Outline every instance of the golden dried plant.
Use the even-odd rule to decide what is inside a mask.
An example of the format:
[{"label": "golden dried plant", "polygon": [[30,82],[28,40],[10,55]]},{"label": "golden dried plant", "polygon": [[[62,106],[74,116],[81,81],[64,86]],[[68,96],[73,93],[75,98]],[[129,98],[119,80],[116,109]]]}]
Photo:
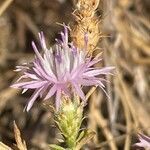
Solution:
[{"label": "golden dried plant", "polygon": [[75,1],[76,10],[73,13],[75,20],[71,28],[71,36],[74,43],[77,47],[81,49],[85,49],[85,39],[86,35],[88,37],[87,50],[90,55],[92,54],[96,47],[100,37],[99,22],[99,20],[95,13],[99,3],[99,0],[79,0]]},{"label": "golden dried plant", "polygon": [[14,123],[14,133],[16,142],[16,146],[18,149],[19,150],[27,150],[26,143],[25,141],[21,139],[21,135],[20,131],[15,122]]},{"label": "golden dried plant", "polygon": [[[15,122],[15,120],[13,125],[14,127],[14,134],[15,136],[16,144],[14,144],[15,148],[18,150],[27,150],[26,142],[25,141],[21,139],[21,134],[19,129]],[[12,148],[4,144],[5,143],[0,142],[0,150],[14,150]]]}]

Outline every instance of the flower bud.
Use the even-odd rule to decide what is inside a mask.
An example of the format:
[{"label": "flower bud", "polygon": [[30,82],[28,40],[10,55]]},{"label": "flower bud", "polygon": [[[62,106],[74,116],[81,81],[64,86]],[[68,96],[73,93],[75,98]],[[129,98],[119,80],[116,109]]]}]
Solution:
[{"label": "flower bud", "polygon": [[64,97],[63,98],[62,103],[59,110],[56,115],[56,122],[61,132],[64,137],[68,147],[71,148],[75,147],[76,146],[76,142],[79,132],[82,121],[83,109],[83,105],[76,100],[73,101],[68,98]]}]

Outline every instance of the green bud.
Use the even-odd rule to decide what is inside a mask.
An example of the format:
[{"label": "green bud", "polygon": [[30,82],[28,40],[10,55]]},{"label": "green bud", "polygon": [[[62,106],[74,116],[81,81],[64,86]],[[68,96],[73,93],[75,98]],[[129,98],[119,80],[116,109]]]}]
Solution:
[{"label": "green bud", "polygon": [[62,103],[59,110],[56,114],[56,122],[61,132],[65,139],[66,143],[68,147],[69,148],[73,149],[75,148],[77,143],[77,139],[79,134],[80,127],[83,119],[82,120],[83,114],[83,104],[76,100],[71,101],[68,97],[63,97],[62,102]]}]

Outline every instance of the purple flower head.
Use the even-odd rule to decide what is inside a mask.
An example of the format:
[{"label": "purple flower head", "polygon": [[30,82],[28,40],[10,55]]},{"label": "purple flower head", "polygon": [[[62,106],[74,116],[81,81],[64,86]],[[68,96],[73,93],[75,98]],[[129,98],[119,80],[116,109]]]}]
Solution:
[{"label": "purple flower head", "polygon": [[61,95],[64,94],[71,96],[75,93],[83,100],[85,100],[85,95],[82,90],[82,86],[93,86],[97,85],[106,93],[104,89],[105,87],[103,83],[107,81],[100,75],[112,74],[111,71],[115,68],[113,67],[95,68],[92,66],[102,60],[99,58],[91,59],[86,57],[85,51],[79,50],[71,43],[68,42],[68,30],[66,26],[64,26],[65,31],[61,33],[62,40],[57,40],[57,44],[53,48],[47,49],[44,37],[43,32],[39,33],[40,44],[44,54],[40,54],[34,42],[32,44],[35,54],[35,59],[29,64],[24,64],[17,67],[16,71],[22,71],[23,74],[12,87],[19,88],[23,89],[23,93],[29,89],[33,89],[35,90],[29,101],[25,110],[29,111],[33,104],[35,100],[39,97],[43,98],[44,100],[48,99],[54,95],[56,95],[55,103],[57,111],[61,103]]},{"label": "purple flower head", "polygon": [[143,134],[138,134],[139,140],[139,142],[133,145],[136,147],[141,148],[148,150],[150,150],[150,137],[147,136]]}]

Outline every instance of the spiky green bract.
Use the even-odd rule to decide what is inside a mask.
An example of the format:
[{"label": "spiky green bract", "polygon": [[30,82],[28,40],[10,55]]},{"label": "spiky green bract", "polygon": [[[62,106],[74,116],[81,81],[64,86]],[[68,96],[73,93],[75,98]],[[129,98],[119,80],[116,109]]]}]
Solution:
[{"label": "spiky green bract", "polygon": [[72,101],[68,98],[63,98],[63,102],[61,106],[59,111],[57,112],[56,117],[56,122],[61,132],[65,139],[66,145],[67,143],[68,148],[72,148],[76,147],[76,143],[79,133],[80,128],[83,118],[83,104],[81,103],[77,100]]}]

